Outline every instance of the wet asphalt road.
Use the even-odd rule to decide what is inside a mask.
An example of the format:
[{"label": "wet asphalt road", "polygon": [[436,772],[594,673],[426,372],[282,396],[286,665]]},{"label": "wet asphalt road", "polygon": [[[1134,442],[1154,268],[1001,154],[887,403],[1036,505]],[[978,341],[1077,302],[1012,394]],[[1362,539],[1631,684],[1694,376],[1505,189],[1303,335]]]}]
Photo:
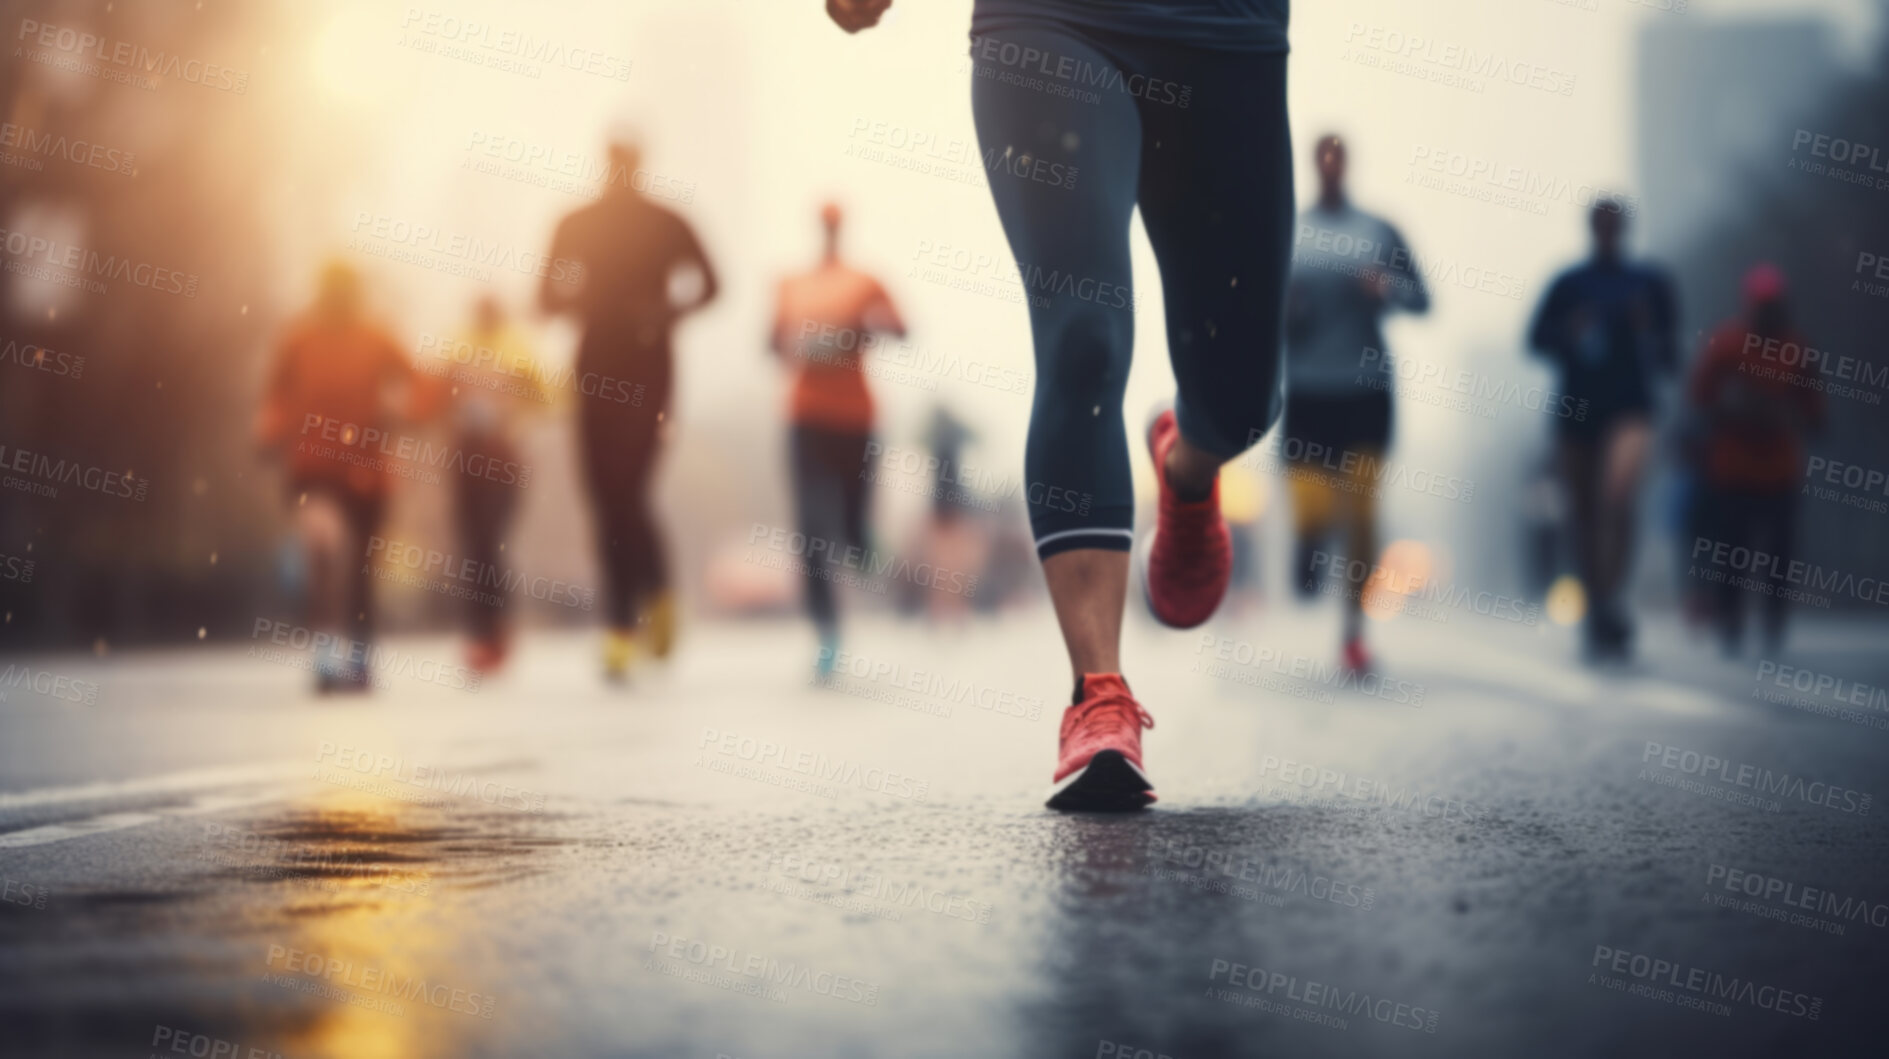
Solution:
[{"label": "wet asphalt road", "polygon": [[[810,686],[806,630],[776,623],[693,627],[673,667],[612,691],[593,679],[588,636],[528,638],[514,670],[472,692],[420,679],[457,660],[446,640],[401,641],[384,691],[367,700],[317,702],[285,659],[240,648],[8,661],[99,686],[92,707],[15,685],[0,708],[0,1054],[38,1056],[859,1056],[1880,1055],[1879,984],[1889,972],[1889,846],[1865,797],[1883,793],[1888,730],[1819,713],[1838,693],[1793,693],[1654,629],[1640,670],[1599,677],[1570,664],[1568,636],[1462,613],[1378,629],[1386,686],[1336,687],[1324,674],[1333,615],[1287,609],[1249,615],[1191,635],[1130,628],[1129,678],[1159,721],[1145,742],[1161,803],[1136,817],[1056,816],[1043,809],[1065,679],[1046,611],[950,630],[862,619],[837,687]],[[1825,623],[1773,662],[1889,686],[1882,627]]]}]

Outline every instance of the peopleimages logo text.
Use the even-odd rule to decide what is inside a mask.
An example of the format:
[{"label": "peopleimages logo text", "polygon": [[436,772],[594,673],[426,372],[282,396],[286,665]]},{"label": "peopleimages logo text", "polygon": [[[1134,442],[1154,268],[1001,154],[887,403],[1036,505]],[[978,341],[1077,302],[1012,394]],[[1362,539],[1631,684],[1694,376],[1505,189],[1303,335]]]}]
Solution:
[{"label": "peopleimages logo text", "polygon": [[471,797],[491,805],[533,813],[542,813],[548,796],[544,793],[432,765],[409,762],[406,758],[374,753],[358,747],[321,740],[314,757],[318,765],[403,787],[440,792],[458,797]]},{"label": "peopleimages logo text", "polygon": [[784,962],[756,953],[743,953],[736,949],[702,940],[674,936],[662,931],[653,931],[647,951],[707,968],[719,968],[735,974],[809,992],[834,999],[876,1007],[880,987],[875,983],[810,967],[791,961]]},{"label": "peopleimages logo text", "polygon": [[6,701],[6,691],[24,688],[49,698],[91,706],[96,705],[100,686],[97,682],[77,679],[45,670],[37,670],[24,665],[9,663],[0,674],[0,701]]},{"label": "peopleimages logo text", "polygon": [[833,758],[822,752],[799,750],[780,742],[705,727],[696,749],[710,751],[722,758],[748,763],[755,769],[769,768],[839,786],[856,786],[860,789],[916,801],[926,801],[930,781],[874,765],[866,765],[843,758]]},{"label": "peopleimages logo text", "polygon": [[1826,695],[1840,703],[1889,712],[1889,689],[1812,670],[1780,664],[1771,660],[1761,660],[1755,670],[1754,681],[1762,683],[1767,676],[1779,687],[1821,696]]},{"label": "peopleimages logo text", "polygon": [[1214,958],[1210,966],[1209,982],[1219,982],[1304,1005],[1313,1010],[1321,1009],[1353,1016],[1362,1016],[1381,1023],[1432,1034],[1436,1032],[1440,1012],[1369,994],[1365,991],[1345,988],[1254,965]]},{"label": "peopleimages logo text", "polygon": [[1889,904],[1842,896],[1830,890],[1801,884],[1781,878],[1715,863],[1708,867],[1706,878],[1707,886],[1716,886],[1726,891],[1795,909],[1799,909],[1853,922],[1861,920],[1879,928],[1889,927]]},{"label": "peopleimages logo text", "polygon": [[1519,61],[1492,52],[1432,38],[1420,33],[1409,33],[1381,26],[1351,21],[1344,36],[1345,43],[1390,55],[1409,62],[1478,78],[1533,88],[1550,94],[1571,95],[1576,85],[1576,75],[1523,60]]},{"label": "peopleimages logo text", "polygon": [[1821,781],[1810,781],[1787,772],[1777,773],[1767,768],[1741,763],[1693,750],[1647,741],[1643,753],[1643,763],[1657,762],[1657,767],[1690,776],[1694,776],[1860,816],[1868,816],[1873,798],[1869,793],[1840,787]]},{"label": "peopleimages logo text", "polygon": [[1867,576],[1859,578],[1853,574],[1794,559],[1786,559],[1776,554],[1701,536],[1695,538],[1691,556],[1695,563],[1706,563],[1755,578],[1777,578],[1793,586],[1841,595],[1882,606],[1889,606],[1889,581]]},{"label": "peopleimages logo text", "polygon": [[811,564],[818,563],[859,572],[868,576],[907,580],[918,585],[972,598],[977,590],[977,576],[943,568],[927,562],[917,563],[856,545],[839,546],[840,543],[763,523],[752,523],[748,545],[764,544],[771,550],[787,554]]},{"label": "peopleimages logo text", "polygon": [[[1063,82],[1079,88],[1121,92],[1133,97],[1184,108],[1189,105],[1193,90],[1191,86],[1136,72],[1126,76],[1111,64],[1094,62],[1087,58],[1061,54],[988,36],[973,36],[970,53],[974,61],[999,65],[1030,75],[1039,75],[1047,81]],[[996,73],[991,67],[981,67],[978,76],[989,77]]]},{"label": "peopleimages logo text", "polygon": [[71,55],[84,56],[111,65],[205,87],[241,94],[245,92],[250,76],[248,72],[151,48],[123,40],[113,41],[93,33],[23,18],[15,39]]},{"label": "peopleimages logo text", "polygon": [[3,482],[7,487],[56,498],[59,486],[70,485],[101,494],[141,502],[145,500],[148,488],[148,479],[136,478],[129,471],[121,473],[0,443],[0,473],[11,472],[26,478],[7,477]]},{"label": "peopleimages logo text", "polygon": [[347,449],[376,452],[381,456],[428,468],[481,478],[507,485],[528,486],[534,469],[511,460],[499,460],[480,452],[469,452],[451,444],[437,444],[419,437],[392,432],[372,425],[364,426],[316,413],[306,413],[300,433],[306,438],[312,436]]},{"label": "peopleimages logo text", "polygon": [[372,964],[364,964],[278,944],[269,944],[266,965],[351,990],[425,1004],[443,1010],[492,1019],[496,999],[488,994],[470,991]]},{"label": "peopleimages logo text", "polygon": [[1815,1020],[1819,1019],[1823,1004],[1822,998],[1713,971],[1604,945],[1595,945],[1591,966],[1636,979],[1717,1000],[1728,1000],[1781,1013]]},{"label": "peopleimages logo text", "polygon": [[15,230],[0,229],[0,245],[8,255],[28,261],[39,261],[49,267],[78,273],[85,276],[129,282],[136,286],[159,292],[195,297],[198,289],[198,276],[112,254],[103,254],[93,249]]}]

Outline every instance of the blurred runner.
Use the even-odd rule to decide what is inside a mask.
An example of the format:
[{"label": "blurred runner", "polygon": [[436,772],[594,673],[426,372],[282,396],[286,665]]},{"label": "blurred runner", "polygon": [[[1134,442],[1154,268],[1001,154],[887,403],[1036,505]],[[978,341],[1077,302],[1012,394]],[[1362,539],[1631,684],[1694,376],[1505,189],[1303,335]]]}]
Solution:
[{"label": "blurred runner", "polygon": [[[1804,478],[1808,438],[1823,426],[1824,404],[1814,373],[1781,357],[1764,355],[1783,347],[1806,348],[1792,325],[1783,274],[1774,266],[1762,263],[1749,271],[1743,281],[1743,312],[1712,332],[1692,367],[1686,397],[1700,422],[1702,442],[1698,463],[1703,490],[1699,534],[1729,545],[1760,550],[1775,559],[1763,603],[1765,651],[1775,653],[1782,645],[1787,605],[1783,572],[1793,555],[1796,503]],[[1715,622],[1725,654],[1735,657],[1741,650],[1746,590],[1728,579],[1711,586]]]},{"label": "blurred runner", "polygon": [[388,387],[405,387],[405,418],[419,421],[433,412],[440,388],[414,371],[404,350],[387,331],[364,316],[360,277],[348,264],[335,262],[323,269],[314,306],[289,326],[276,351],[257,421],[259,442],[286,457],[298,531],[307,557],[306,621],[314,634],[330,634],[335,644],[315,658],[316,687],[321,691],[360,691],[369,688],[367,664],[373,636],[372,577],[366,548],[382,522],[393,460],[384,441],[395,432],[400,416],[389,407]]},{"label": "blurred runner", "polygon": [[942,524],[951,520],[974,504],[967,487],[955,479],[960,477],[965,446],[975,438],[975,432],[945,405],[940,403],[934,405],[925,432],[925,442],[930,454],[933,476],[931,513],[934,524]]},{"label": "blurred runner", "polygon": [[844,263],[839,252],[841,208],[829,202],[821,211],[825,242],[820,262],[812,269],[783,279],[778,286],[770,348],[797,367],[789,411],[790,443],[798,528],[810,540],[824,543],[821,551],[810,545],[804,575],[806,607],[819,636],[816,670],[821,679],[831,674],[838,648],[838,618],[830,565],[814,557],[845,554],[849,548],[867,548],[868,471],[867,450],[873,428],[873,403],[861,366],[876,333],[904,336],[905,327],[884,288],[875,278]]},{"label": "blurred runner", "polygon": [[[1024,464],[1031,525],[1076,681],[1071,704],[1063,716],[1051,808],[1137,810],[1155,799],[1141,762],[1141,730],[1154,724],[1121,675],[1120,632],[1134,535],[1131,460],[1122,410],[1137,308],[1130,273],[1130,224],[1137,207],[1160,266],[1171,365],[1179,388],[1174,409],[1157,417],[1146,439],[1160,494],[1156,527],[1145,546],[1144,582],[1150,609],[1164,624],[1189,629],[1209,619],[1227,590],[1233,552],[1218,498],[1218,469],[1257,441],[1278,413],[1281,316],[1294,210],[1286,104],[1286,0],[976,0],[972,15],[973,110],[989,186],[1016,262],[1018,294],[1029,305],[1037,379]],[[888,0],[828,0],[829,15],[849,33],[877,23]]]},{"label": "blurred runner", "polygon": [[1557,417],[1559,457],[1573,522],[1572,533],[1585,600],[1585,640],[1587,655],[1595,661],[1623,660],[1631,656],[1633,629],[1625,614],[1622,588],[1632,559],[1636,504],[1652,435],[1656,376],[1676,369],[1675,300],[1672,283],[1659,267],[1626,261],[1622,247],[1626,217],[1620,202],[1597,200],[1589,216],[1595,246],[1590,260],[1558,275],[1538,308],[1529,331],[1529,346],[1560,369],[1562,394],[1590,405],[1587,418]]},{"label": "blurred runner", "polygon": [[[647,624],[648,651],[662,659],[672,649],[676,614],[661,535],[650,509],[649,493],[672,388],[671,332],[677,320],[711,302],[718,290],[716,275],[695,233],[683,219],[632,189],[640,163],[640,149],[621,139],[608,148],[609,168],[600,199],[564,218],[555,232],[539,296],[546,312],[574,314],[583,330],[575,365],[580,383],[579,440],[585,478],[594,508],[597,540],[606,580],[607,622],[604,668],[607,679],[623,679],[636,652],[638,625]],[[677,292],[697,276],[697,290]]]},{"label": "blurred runner", "polygon": [[1566,492],[1561,486],[1555,456],[1550,454],[1539,454],[1530,460],[1523,472],[1523,486],[1520,505],[1524,555],[1524,584],[1531,595],[1545,597],[1563,573],[1568,550],[1562,542],[1568,527]]},{"label": "blurred runner", "polygon": [[[936,570],[951,570],[980,578],[988,561],[992,543],[983,514],[987,505],[994,507],[997,500],[980,495],[964,471],[964,448],[976,436],[973,430],[941,403],[934,406],[924,434],[933,472],[930,507],[917,553]],[[933,620],[961,622],[969,617],[972,601],[962,593],[930,591],[914,585],[920,613]]]},{"label": "blurred runner", "polygon": [[[1342,661],[1348,668],[1364,672],[1370,665],[1363,641],[1364,584],[1378,560],[1376,509],[1379,474],[1392,429],[1394,373],[1381,328],[1382,317],[1395,310],[1426,313],[1430,299],[1407,246],[1395,227],[1352,206],[1345,192],[1347,149],[1341,138],[1329,134],[1318,141],[1314,153],[1321,186],[1318,202],[1301,214],[1286,301],[1286,394],[1284,444],[1294,515],[1299,589],[1304,596],[1319,592],[1322,570],[1344,570]],[[1319,561],[1335,531],[1343,537],[1343,560]]]},{"label": "blurred runner", "polygon": [[487,295],[477,300],[471,325],[455,342],[450,356],[455,445],[461,456],[462,471],[455,485],[455,514],[465,556],[479,573],[474,593],[467,598],[470,667],[483,673],[498,669],[509,652],[509,624],[504,620],[505,576],[500,566],[505,534],[517,510],[520,484],[514,471],[519,461],[519,428],[526,417],[549,403],[539,366],[524,336],[506,320],[497,298]]}]

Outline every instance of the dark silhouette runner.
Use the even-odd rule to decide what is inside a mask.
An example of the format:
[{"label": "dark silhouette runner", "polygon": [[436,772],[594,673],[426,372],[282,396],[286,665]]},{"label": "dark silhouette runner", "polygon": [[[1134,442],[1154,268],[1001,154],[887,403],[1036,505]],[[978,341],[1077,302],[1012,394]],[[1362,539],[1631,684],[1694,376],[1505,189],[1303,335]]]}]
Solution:
[{"label": "dark silhouette runner", "polygon": [[1626,614],[1622,588],[1632,561],[1637,500],[1651,444],[1657,379],[1676,370],[1675,297],[1672,282],[1659,267],[1627,260],[1623,244],[1627,216],[1620,202],[1602,199],[1590,210],[1593,250],[1590,260],[1565,271],[1554,280],[1537,310],[1529,332],[1529,346],[1559,369],[1563,395],[1589,404],[1586,418],[1556,418],[1558,456],[1568,499],[1577,564],[1585,597],[1585,642],[1590,660],[1621,661],[1631,657],[1633,628]]},{"label": "dark silhouette runner", "polygon": [[[607,679],[623,679],[636,652],[640,625],[651,655],[666,658],[674,641],[676,614],[662,537],[651,510],[649,495],[668,410],[673,377],[672,332],[677,320],[711,302],[719,290],[715,273],[694,231],[681,217],[634,190],[632,177],[641,163],[638,147],[619,141],[610,145],[603,194],[596,202],[567,216],[556,229],[540,291],[541,306],[548,312],[573,314],[583,327],[575,368],[580,390],[578,428],[584,475],[594,510],[596,535],[605,576],[607,633],[604,668]],[[699,290],[680,300],[671,291],[689,271],[699,275]]]}]

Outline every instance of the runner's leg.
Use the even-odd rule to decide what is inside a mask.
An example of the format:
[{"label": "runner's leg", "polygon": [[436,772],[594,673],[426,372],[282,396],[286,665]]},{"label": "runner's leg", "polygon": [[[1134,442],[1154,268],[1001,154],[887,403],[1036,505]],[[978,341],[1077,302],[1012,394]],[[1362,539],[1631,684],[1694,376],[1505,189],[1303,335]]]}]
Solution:
[{"label": "runner's leg", "polygon": [[1174,415],[1159,417],[1148,435],[1161,486],[1155,528],[1148,541],[1144,577],[1150,611],[1169,627],[1193,628],[1208,620],[1223,601],[1231,575],[1233,544],[1219,506],[1217,482],[1221,466],[1257,442],[1271,425],[1280,407],[1283,306],[1293,215],[1288,133],[1285,110],[1285,56],[1180,48],[1164,42],[1139,41],[1130,49],[1133,74],[1149,84],[1185,84],[1186,107],[1166,93],[1136,93],[1144,130],[1139,204],[1162,276],[1169,358],[1177,385]]},{"label": "runner's leg", "polygon": [[1625,582],[1633,564],[1638,499],[1652,440],[1651,424],[1642,413],[1620,419],[1608,434],[1601,471],[1602,555],[1599,574],[1603,595],[1609,606],[1608,617],[1616,624],[1616,635],[1625,636],[1629,631],[1624,610]]},{"label": "runner's leg", "polygon": [[846,434],[835,437],[835,469],[840,478],[843,527],[847,544],[865,550],[868,546],[868,516],[871,491],[869,482],[864,473],[871,438],[865,434]]},{"label": "runner's leg", "polygon": [[379,532],[385,512],[385,498],[380,496],[364,496],[356,494],[348,497],[343,505],[348,534],[345,554],[347,559],[341,572],[346,581],[347,609],[344,624],[353,643],[366,646],[372,642],[375,628],[374,598],[372,569],[367,559],[367,548],[370,538]]},{"label": "runner's leg", "polygon": [[[1748,504],[1749,494],[1725,488],[1717,488],[1710,491],[1710,521],[1708,531],[1711,536],[1733,547],[1751,544],[1751,510]],[[1734,578],[1728,577],[1711,586],[1714,606],[1714,624],[1720,639],[1721,648],[1728,654],[1735,654],[1740,648],[1745,620],[1744,594],[1747,590]]]},{"label": "runner's leg", "polygon": [[669,582],[665,541],[654,513],[652,498],[656,465],[660,453],[659,420],[655,413],[637,409],[633,414],[624,442],[623,460],[626,474],[623,522],[629,544],[626,559],[631,568],[627,577],[635,610],[639,615],[652,600],[668,590]]},{"label": "runner's leg", "polygon": [[1789,604],[1785,571],[1794,557],[1796,513],[1799,494],[1787,490],[1782,492],[1754,497],[1761,547],[1777,557],[1769,577],[1773,590],[1763,602],[1765,649],[1771,654],[1782,648]]},{"label": "runner's leg", "polygon": [[1361,450],[1357,466],[1347,477],[1347,487],[1342,501],[1347,513],[1346,553],[1348,558],[1345,571],[1346,595],[1344,602],[1344,637],[1348,644],[1358,641],[1363,632],[1363,595],[1371,573],[1375,569],[1379,550],[1377,531],[1377,477],[1374,471],[1381,466],[1382,451],[1374,448]]},{"label": "runner's leg", "polygon": [[[467,559],[473,563],[479,581],[468,587],[467,612],[470,634],[475,642],[494,644],[504,635],[502,574],[500,570],[501,544],[517,502],[513,485],[465,472],[458,479],[456,493],[456,514]],[[514,456],[507,447],[485,438],[461,435],[460,450],[480,454],[489,462],[506,463]]]},{"label": "runner's leg", "polygon": [[1329,553],[1324,553],[1325,562],[1320,561],[1332,520],[1336,501],[1335,489],[1316,470],[1287,463],[1285,469],[1286,483],[1291,500],[1294,529],[1294,552],[1297,574],[1295,590],[1300,598],[1309,599],[1318,596],[1330,572],[1331,562]]},{"label": "runner's leg", "polygon": [[[980,61],[971,96],[991,191],[1016,262],[1031,319],[1037,376],[1025,461],[1031,526],[1076,675],[1119,672],[1119,635],[1132,533],[1133,491],[1122,403],[1132,351],[1133,321],[1128,229],[1135,201],[1141,144],[1140,121],[1130,95],[1111,88],[1086,99],[1050,93],[1039,83],[1008,83],[999,77],[1009,70]],[[1031,27],[994,34],[998,50],[1032,51],[1094,70],[1114,70],[1115,61],[1075,34]]]},{"label": "runner's leg", "polygon": [[629,630],[635,623],[634,573],[626,553],[632,534],[628,512],[628,477],[622,462],[621,432],[610,419],[614,413],[600,402],[586,401],[580,405],[580,447],[593,515],[596,541],[605,590],[605,621],[614,630]]},{"label": "runner's leg", "polygon": [[821,575],[830,569],[821,559],[837,542],[843,531],[835,528],[842,520],[839,513],[843,503],[840,484],[836,480],[824,442],[826,434],[816,428],[798,425],[792,428],[790,443],[797,528],[808,540],[802,575],[805,607],[825,648],[837,632],[837,610],[832,583]]},{"label": "runner's leg", "polygon": [[1137,98],[1144,130],[1139,199],[1144,222],[1160,268],[1170,357],[1177,385],[1176,412],[1182,440],[1168,466],[1180,491],[1192,484],[1204,495],[1220,465],[1259,441],[1280,411],[1283,304],[1295,210],[1286,106],[1286,55],[1191,50],[1153,46],[1137,50],[1137,73],[1192,87],[1186,108],[1150,94]]},{"label": "runner's leg", "polygon": [[350,575],[343,568],[351,558],[347,553],[347,517],[334,493],[328,489],[306,488],[299,495],[294,521],[307,566],[305,619],[310,629],[317,632],[340,633],[345,627],[344,617],[348,604],[344,578]]},{"label": "runner's leg", "polygon": [[1568,435],[1561,440],[1558,455],[1567,501],[1568,535],[1573,546],[1577,572],[1585,595],[1585,622],[1591,646],[1595,646],[1595,636],[1604,623],[1601,609],[1605,604],[1604,589],[1600,581],[1601,549],[1600,453],[1603,447],[1601,440],[1585,435]]}]

